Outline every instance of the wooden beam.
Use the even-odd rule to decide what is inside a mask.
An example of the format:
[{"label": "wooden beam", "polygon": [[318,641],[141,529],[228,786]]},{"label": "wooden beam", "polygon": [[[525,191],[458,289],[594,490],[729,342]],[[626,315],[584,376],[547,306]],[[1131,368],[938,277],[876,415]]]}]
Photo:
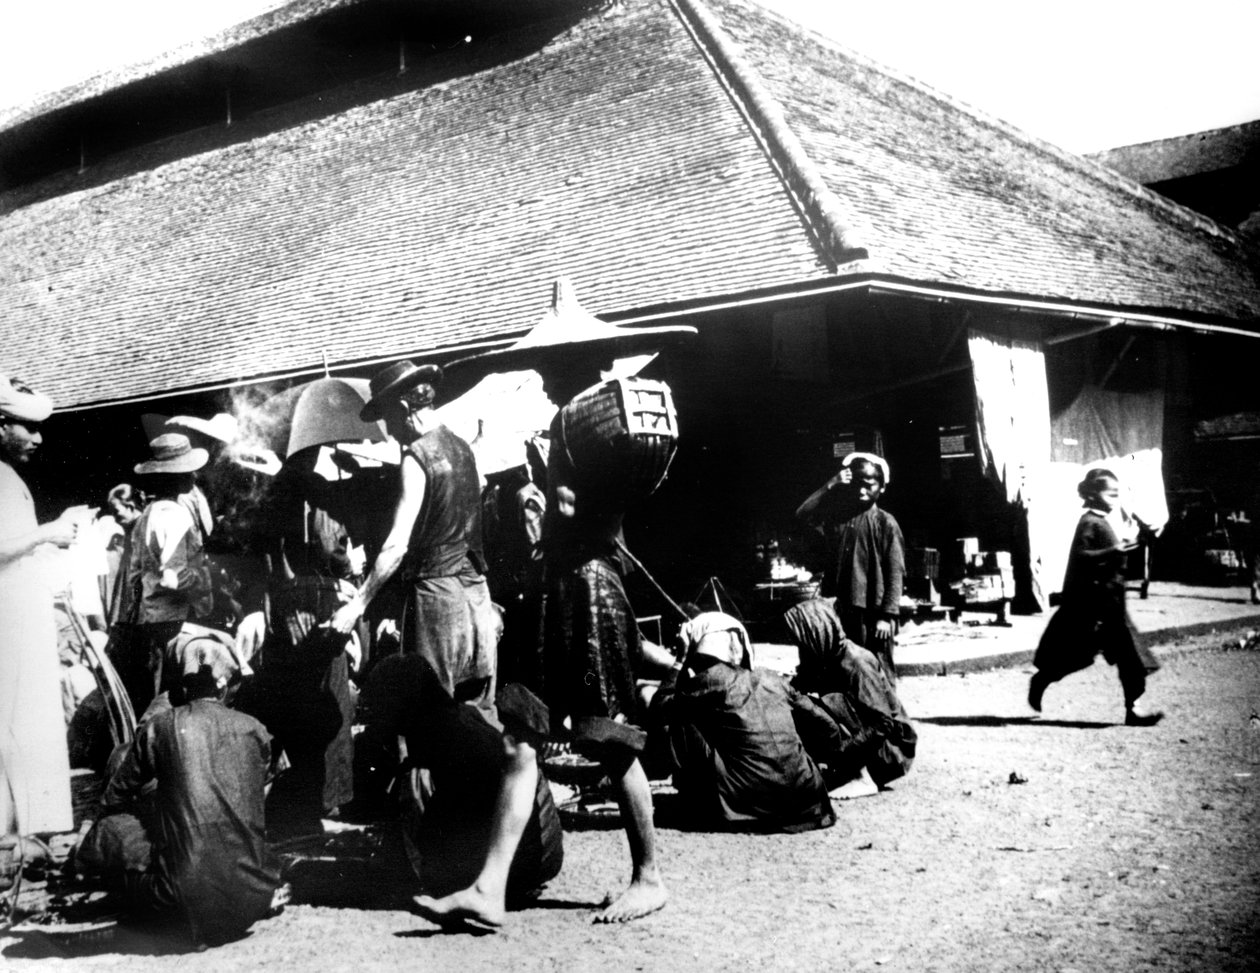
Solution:
[{"label": "wooden beam", "polygon": [[1105,389],[1109,380],[1110,380],[1135,341],[1135,335],[1129,335],[1126,340],[1120,351],[1110,364],[1099,383],[1099,387]]}]

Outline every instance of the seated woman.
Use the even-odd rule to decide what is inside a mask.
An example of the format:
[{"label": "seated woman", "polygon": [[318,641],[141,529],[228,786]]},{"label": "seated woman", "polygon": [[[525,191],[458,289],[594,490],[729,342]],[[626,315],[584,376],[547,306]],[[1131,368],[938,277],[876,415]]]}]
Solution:
[{"label": "seated woman", "polygon": [[805,742],[812,741],[819,756],[825,756],[839,738],[839,730],[825,711],[798,692],[778,673],[754,668],[748,635],[739,621],[721,612],[698,613],[679,632],[686,651],[652,696],[649,708],[649,766],[659,774],[670,773],[689,817],[697,826],[742,829],[800,831],[830,826],[835,820],[822,770]]},{"label": "seated woman", "polygon": [[830,768],[865,779],[880,787],[906,774],[914,761],[918,735],[886,674],[874,654],[847,639],[831,599],[812,599],[790,607],[782,618],[783,637],[798,648],[800,656],[794,688],[811,696],[829,712],[846,733],[843,766]]}]

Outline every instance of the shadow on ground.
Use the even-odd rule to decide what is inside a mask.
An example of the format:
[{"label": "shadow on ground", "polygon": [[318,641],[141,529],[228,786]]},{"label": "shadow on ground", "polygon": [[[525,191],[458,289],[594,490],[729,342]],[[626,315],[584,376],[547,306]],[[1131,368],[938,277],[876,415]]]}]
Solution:
[{"label": "shadow on ground", "polygon": [[1103,729],[1121,725],[1121,723],[1046,719],[1034,716],[1018,717],[1004,717],[988,715],[975,715],[971,716],[949,716],[916,718],[913,722],[945,726],[1000,727],[1022,726],[1033,727],[1054,727],[1080,729]]}]

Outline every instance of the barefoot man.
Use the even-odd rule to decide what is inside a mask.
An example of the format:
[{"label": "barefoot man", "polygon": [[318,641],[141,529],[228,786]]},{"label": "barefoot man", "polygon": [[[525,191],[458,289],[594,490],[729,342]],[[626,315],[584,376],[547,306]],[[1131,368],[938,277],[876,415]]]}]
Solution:
[{"label": "barefoot man", "polygon": [[[658,869],[651,791],[640,760],[647,734],[636,725],[638,704],[633,666],[642,656],[636,618],[625,593],[620,543],[623,510],[583,488],[565,450],[552,450],[547,473],[547,511],[544,522],[546,589],[542,644],[536,660],[524,660],[525,679],[549,706],[552,735],[571,741],[574,751],[599,762],[614,789],[630,847],[632,870],[629,886],[593,918],[596,923],[622,923],[663,908],[668,896]],[[611,326],[582,310],[564,284],[557,285],[553,306],[540,325],[514,346],[451,365],[489,372],[534,369],[542,376],[546,395],[559,405],[601,380],[616,358],[655,351],[695,329],[677,326],[635,330]],[[493,925],[503,917],[503,855],[496,859],[493,846],[485,868],[471,887],[439,899],[420,897],[415,901],[419,912],[436,923],[466,922]],[[504,787],[497,839],[509,843],[517,831],[533,771],[523,767],[533,762],[531,753],[515,754],[517,787]],[[559,414],[552,427],[553,443],[557,437]]]},{"label": "barefoot man", "polygon": [[359,414],[364,423],[384,419],[387,434],[401,446],[400,489],[390,531],[363,584],[328,622],[335,631],[348,636],[385,585],[400,570],[409,587],[403,627],[404,651],[417,653],[427,661],[452,699],[473,703],[494,719],[495,651],[499,625],[485,578],[481,542],[480,483],[472,448],[439,420],[434,404],[443,373],[439,366],[402,361],[382,369],[371,380],[371,398]]}]

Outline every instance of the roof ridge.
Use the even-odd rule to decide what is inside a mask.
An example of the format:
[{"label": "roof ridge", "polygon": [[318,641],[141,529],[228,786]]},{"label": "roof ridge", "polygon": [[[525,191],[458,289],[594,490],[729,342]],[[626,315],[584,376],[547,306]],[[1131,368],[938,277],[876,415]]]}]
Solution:
[{"label": "roof ridge", "polygon": [[0,133],[7,132],[49,113],[71,107],[202,59],[224,53],[265,35],[268,31],[296,25],[336,9],[360,4],[366,0],[287,0],[202,36],[189,38],[173,47],[120,64],[99,69],[87,76],[32,95],[23,102],[0,108]]},{"label": "roof ridge", "polygon": [[782,111],[753,68],[737,51],[737,47],[702,0],[668,0],[743,116],[818,240],[834,270],[870,256],[857,238],[850,219],[841,201],[831,189],[797,138]]},{"label": "roof ridge", "polygon": [[[896,81],[909,86],[1038,151],[1073,167],[1085,174],[1165,210],[1213,236],[1217,236],[1239,245],[1246,245],[1235,231],[1146,187],[1087,156],[1074,153],[1034,135],[1004,120],[941,90],[899,69],[880,62],[753,0],[744,0],[763,14],[771,17],[868,68],[873,69]],[[696,3],[700,0],[671,0],[680,3]]]}]

